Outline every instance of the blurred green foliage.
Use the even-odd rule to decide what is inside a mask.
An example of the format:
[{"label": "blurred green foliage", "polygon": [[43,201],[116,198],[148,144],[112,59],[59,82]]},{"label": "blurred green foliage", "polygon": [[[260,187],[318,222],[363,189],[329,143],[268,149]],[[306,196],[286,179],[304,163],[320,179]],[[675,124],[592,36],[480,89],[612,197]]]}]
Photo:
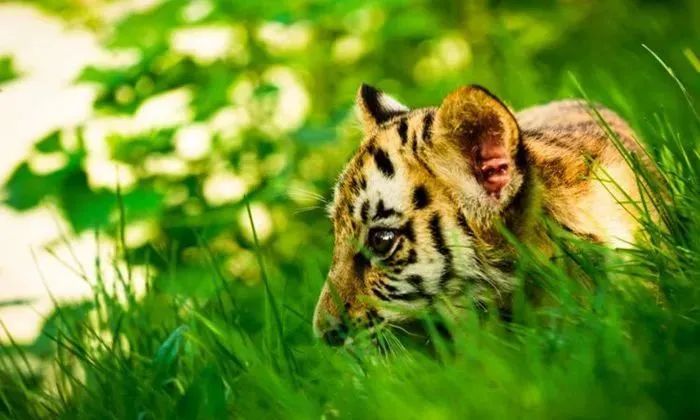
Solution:
[{"label": "blurred green foliage", "polygon": [[[147,266],[152,274],[145,297],[136,299],[125,280],[126,305],[94,279],[95,301],[67,306],[47,320],[42,336],[27,348],[2,347],[9,354],[24,351],[48,361],[60,372],[56,397],[39,390],[37,382],[14,377],[0,384],[0,414],[76,417],[166,417],[176,413],[192,419],[221,415],[289,417],[445,417],[531,415],[537,417],[602,416],[669,417],[698,414],[697,403],[685,397],[696,388],[698,368],[697,285],[698,217],[688,216],[697,204],[698,121],[673,79],[643,45],[660,55],[691,92],[700,92],[700,79],[692,62],[699,37],[700,3],[652,1],[320,1],[258,2],[217,0],[163,1],[105,27],[95,12],[79,3],[51,1],[42,5],[95,26],[105,46],[127,58],[120,64],[86,68],[77,82],[97,85],[94,121],[39,138],[30,156],[18,166],[5,186],[5,204],[21,211],[47,203],[57,206],[76,234],[94,231],[114,238],[129,266]],[[329,261],[332,243],[324,208],[337,175],[361,138],[352,110],[355,91],[362,81],[374,84],[412,106],[436,105],[454,87],[474,82],[487,87],[516,109],[582,93],[620,112],[642,136],[652,154],[672,178],[680,227],[656,249],[644,249],[635,262],[661,284],[670,312],[635,287],[622,290],[609,286],[610,276],[635,277],[638,265],[583,266],[598,288],[569,285],[561,271],[533,264],[543,282],[550,282],[557,306],[543,310],[523,309],[522,320],[508,331],[498,322],[464,325],[453,349],[460,357],[452,360],[437,348],[438,358],[410,350],[392,364],[367,352],[334,352],[317,345],[310,334],[310,316]],[[245,209],[250,204],[259,229],[272,292],[266,295]],[[144,118],[170,106],[153,100],[165,96],[185,104],[165,126],[143,125]],[[224,42],[212,57],[205,51],[219,41],[187,44],[205,31]],[[112,341],[93,350],[88,346],[94,332],[111,334]],[[37,160],[49,156],[62,163],[48,170],[38,167]],[[102,314],[95,331],[85,326],[90,310]],[[281,310],[283,327],[278,330],[269,308]],[[72,362],[82,365],[84,380],[72,378]],[[61,393],[72,388],[75,400]]]},{"label": "blurred green foliage", "polygon": [[[154,244],[166,250],[174,246],[180,263],[188,252],[197,263],[194,229],[215,245],[218,262],[232,264],[231,255],[250,246],[240,228],[241,210],[247,201],[266,204],[274,231],[268,245],[275,259],[294,265],[298,248],[318,243],[319,255],[326,256],[329,243],[323,209],[337,174],[359,139],[352,108],[355,91],[362,81],[373,83],[413,106],[436,105],[448,91],[461,84],[478,83],[488,87],[516,108],[565,96],[577,96],[571,74],[598,100],[616,108],[638,126],[663,103],[667,115],[682,116],[683,102],[664,101],[670,84],[641,44],[659,52],[678,71],[690,70],[683,52],[696,38],[700,7],[692,0],[675,7],[656,1],[516,2],[268,2],[201,1],[190,2],[164,1],[147,10],[123,18],[113,27],[97,27],[106,47],[135,56],[127,64],[86,68],[77,83],[95,83],[100,90],[94,108],[99,119],[109,116],[132,117],[155,95],[186,90],[186,104],[174,122],[160,127],[100,131],[79,126],[74,132],[56,132],[37,142],[34,154],[65,154],[64,166],[42,174],[32,170],[30,159],[18,167],[6,186],[6,204],[22,211],[48,201],[56,203],[76,233],[97,228],[114,233],[119,209],[114,186],[91,180],[106,172],[121,170],[123,205],[127,221],[146,231],[131,243],[133,262],[144,262],[146,250]],[[187,50],[177,46],[178,39],[199,36],[191,31],[211,30],[225,45],[211,57],[202,58],[197,52],[218,41],[209,39]],[[195,127],[205,154],[186,157],[174,141],[182,127]],[[206,197],[207,181],[212,185],[211,196],[224,194],[227,198]],[[225,189],[245,188],[246,198]],[[254,267],[252,257],[238,263]],[[290,123],[276,122],[292,115]],[[96,14],[85,8],[84,16]],[[219,179],[222,191],[214,188]],[[652,88],[662,82],[664,89]]]},{"label": "blurred green foliage", "polygon": [[0,83],[3,83],[12,80],[18,76],[14,69],[12,59],[9,57],[0,57]]},{"label": "blurred green foliage", "polygon": [[[689,70],[683,51],[697,38],[698,7],[694,1],[675,8],[661,2],[419,2],[285,2],[165,1],[148,10],[125,17],[112,28],[100,28],[106,47],[136,55],[128,65],[86,69],[76,83],[95,83],[100,87],[95,107],[96,116],[133,116],[145,102],[157,95],[185,88],[189,94],[179,121],[164,128],[147,128],[135,133],[88,133],[83,126],[70,134],[56,132],[36,143],[36,154],[62,153],[66,155],[65,166],[48,173],[34,173],[27,162],[19,166],[7,184],[7,204],[22,211],[47,200],[55,202],[77,232],[99,228],[114,232],[118,207],[113,181],[111,190],[91,181],[90,162],[97,153],[104,163],[92,171],[108,171],[112,161],[136,180],[121,188],[127,222],[148,221],[150,244],[177,244],[177,256],[196,244],[189,230],[200,229],[206,241],[216,240],[230,251],[251,245],[236,231],[243,199],[217,200],[204,197],[205,182],[220,173],[232,175],[244,182],[248,200],[263,202],[270,210],[275,231],[269,245],[278,258],[294,262],[294,250],[306,244],[320,244],[324,250],[329,243],[325,228],[309,228],[324,222],[321,196],[328,200],[334,178],[359,139],[351,107],[355,91],[362,81],[372,82],[414,106],[434,105],[455,86],[475,82],[488,87],[516,108],[577,93],[569,77],[572,73],[596,99],[617,108],[637,125],[663,103],[670,115],[677,115],[683,104],[664,100],[670,86],[641,44],[661,53],[676,70]],[[226,44],[214,57],[203,59],[174,47],[178,31],[207,28],[223,35]],[[206,154],[187,159],[177,152],[174,138],[179,127],[196,125],[203,129]],[[283,95],[297,88],[308,108]],[[146,243],[136,243],[133,258],[143,262]],[[179,165],[181,170],[155,169],[159,161]],[[274,124],[274,119],[296,114],[291,124]],[[206,40],[195,49],[217,41]],[[270,73],[285,71],[282,77]]]}]

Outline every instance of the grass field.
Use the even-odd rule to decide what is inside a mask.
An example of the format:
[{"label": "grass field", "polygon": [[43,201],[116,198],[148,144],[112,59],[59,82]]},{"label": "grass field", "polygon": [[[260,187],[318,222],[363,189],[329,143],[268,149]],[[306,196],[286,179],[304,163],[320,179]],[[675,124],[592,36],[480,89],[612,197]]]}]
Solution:
[{"label": "grass field", "polygon": [[[309,22],[318,41],[290,55],[263,49],[252,41],[244,65],[235,60],[202,64],[195,60],[174,63],[161,74],[152,69],[171,56],[160,50],[158,38],[150,45],[148,36],[181,24],[178,2],[166,2],[150,14],[134,15],[118,26],[108,42],[111,47],[138,45],[144,53],[137,66],[125,70],[86,69],[84,79],[104,85],[96,110],[107,114],[131,114],[150,95],[187,85],[193,90],[193,121],[206,120],[229,101],[216,93],[236,76],[262,73],[269,65],[284,65],[296,71],[311,101],[302,125],[286,131],[256,130],[264,123],[253,112],[253,126],[235,142],[216,136],[208,156],[192,163],[181,178],[139,174],[142,159],[174,149],[169,140],[173,130],[109,143],[114,161],[133,163],[137,186],[122,191],[96,188],[73,158],[82,159],[90,150],[65,151],[70,156],[66,167],[53,174],[29,175],[21,166],[6,186],[6,204],[22,211],[42,201],[54,201],[76,232],[95,232],[96,246],[115,247],[117,258],[85,262],[118,281],[109,282],[100,277],[80,279],[80,264],[66,262],[77,269],[76,281],[89,281],[94,291],[91,301],[58,305],[34,342],[0,344],[0,418],[698,418],[700,416],[700,117],[693,98],[700,91],[696,25],[699,9],[692,1],[669,7],[656,2],[591,2],[581,9],[564,2],[547,5],[416,2],[412,9],[392,1],[366,8],[355,2],[312,7],[300,1],[297,10],[230,10],[227,2],[212,2],[217,23],[274,19],[289,25],[298,19]],[[629,250],[611,250],[569,236],[552,228],[561,258],[547,260],[526,246],[519,247],[518,277],[523,280],[514,295],[513,322],[504,322],[492,312],[475,312],[440,328],[428,317],[422,319],[423,336],[397,330],[382,330],[378,347],[360,333],[352,344],[338,349],[315,340],[310,326],[314,306],[330,262],[332,238],[323,208],[334,179],[360,138],[350,110],[355,90],[361,81],[372,82],[413,105],[435,104],[456,85],[477,82],[491,89],[516,109],[563,97],[583,97],[610,106],[631,123],[658,168],[661,180],[654,180],[641,205],[645,227],[640,244]],[[259,172],[259,179],[246,195],[226,204],[202,204],[198,213],[187,200],[172,205],[158,194],[171,186],[186,185],[193,197],[204,197],[202,181],[223,156],[237,173]],[[363,18],[373,22],[381,10],[381,28],[362,37],[373,51],[340,65],[325,52]],[[156,220],[159,234],[147,244],[131,245],[126,235],[133,220]],[[155,87],[133,103],[123,101],[123,87],[150,73]],[[264,104],[280,92],[257,79],[252,97]],[[255,209],[265,205],[273,232],[255,232],[261,212]],[[533,286],[542,289],[545,303],[534,305],[526,299],[526,289]],[[145,291],[138,291],[133,281],[137,269],[147,269]],[[59,148],[50,136],[37,144],[43,153]],[[461,54],[469,56],[451,68],[439,61]],[[270,170],[269,156],[282,156],[287,164]],[[651,176],[633,161],[641,180]],[[416,46],[426,60],[416,67]]]}]

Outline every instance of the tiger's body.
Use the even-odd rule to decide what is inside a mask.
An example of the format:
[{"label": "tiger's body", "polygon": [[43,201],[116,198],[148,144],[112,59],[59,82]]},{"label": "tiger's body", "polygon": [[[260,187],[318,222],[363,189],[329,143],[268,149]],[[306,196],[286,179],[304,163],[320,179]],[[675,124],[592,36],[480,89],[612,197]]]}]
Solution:
[{"label": "tiger's body", "polygon": [[[512,289],[513,253],[501,234],[501,223],[521,240],[546,247],[541,221],[548,217],[577,235],[614,246],[632,243],[637,226],[633,207],[623,204],[640,198],[635,176],[615,144],[585,102],[563,101],[529,108],[514,115],[504,105],[484,89],[474,86],[462,88],[449,95],[439,107],[410,110],[374,88],[363,85],[358,93],[358,108],[364,124],[365,138],[338,181],[331,209],[335,238],[332,266],[315,310],[314,331],[332,341],[340,341],[348,319],[361,323],[373,318],[397,321],[409,318],[412,310],[430,306],[439,298],[463,295],[468,289],[473,296],[489,295],[504,296]],[[599,114],[629,152],[641,153],[629,126],[612,111],[598,107]]]}]

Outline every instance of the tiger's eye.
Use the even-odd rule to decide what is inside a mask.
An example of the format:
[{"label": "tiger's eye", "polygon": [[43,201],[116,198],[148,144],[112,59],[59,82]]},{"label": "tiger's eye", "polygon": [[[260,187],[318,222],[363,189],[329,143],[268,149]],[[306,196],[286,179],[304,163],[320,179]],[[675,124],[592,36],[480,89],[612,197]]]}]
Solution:
[{"label": "tiger's eye", "polygon": [[397,233],[393,230],[389,229],[373,229],[369,231],[368,242],[369,247],[376,255],[385,255],[391,250],[397,237]]}]

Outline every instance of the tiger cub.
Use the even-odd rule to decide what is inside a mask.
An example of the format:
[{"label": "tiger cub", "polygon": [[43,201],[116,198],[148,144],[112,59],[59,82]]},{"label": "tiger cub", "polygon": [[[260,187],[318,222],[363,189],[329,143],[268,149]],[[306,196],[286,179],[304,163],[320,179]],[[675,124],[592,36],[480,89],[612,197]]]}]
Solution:
[{"label": "tiger cub", "polygon": [[501,232],[504,226],[520,240],[536,243],[542,231],[541,220],[546,217],[579,236],[614,246],[625,246],[633,241],[637,224],[633,206],[624,205],[640,198],[635,176],[606,129],[610,129],[630,153],[642,154],[629,126],[612,111],[598,106],[595,113],[584,101],[566,100],[529,108],[514,114],[487,90],[478,86],[461,87],[448,95],[437,108],[411,109],[372,87],[361,85],[357,97],[357,107],[364,130],[364,140],[338,180],[330,210],[335,237],[332,264],[314,313],[314,332],[331,343],[343,343],[348,322],[361,325],[378,320],[397,322],[443,298],[462,296],[468,290],[477,294],[491,292],[504,297],[513,286],[513,257]]}]

